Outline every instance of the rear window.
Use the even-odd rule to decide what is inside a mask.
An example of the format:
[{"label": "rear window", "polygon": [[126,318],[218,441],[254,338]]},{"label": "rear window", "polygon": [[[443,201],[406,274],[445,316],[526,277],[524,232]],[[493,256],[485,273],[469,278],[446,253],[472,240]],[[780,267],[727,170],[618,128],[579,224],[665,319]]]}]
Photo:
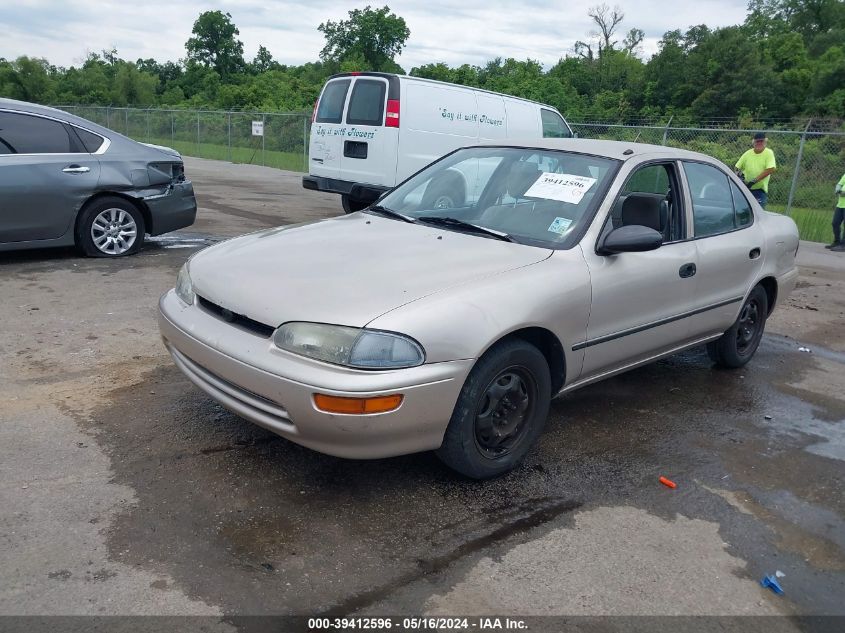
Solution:
[{"label": "rear window", "polygon": [[545,109],[541,109],[541,117],[543,129],[543,138],[567,138],[571,137],[571,132],[560,115],[550,110]]},{"label": "rear window", "polygon": [[23,114],[7,112],[0,112],[0,154],[31,154],[54,153],[69,153],[77,151],[75,145],[71,141],[68,131],[62,123],[49,119]]},{"label": "rear window", "polygon": [[354,86],[347,115],[347,123],[362,125],[382,125],[385,93],[386,86],[385,82],[376,80],[365,80],[359,79]]},{"label": "rear window", "polygon": [[79,137],[87,152],[94,153],[101,147],[104,142],[104,138],[98,135],[78,127],[74,126],[74,130]]},{"label": "rear window", "polygon": [[341,123],[342,119],[344,105],[348,89],[351,81],[347,79],[328,82],[319,101],[317,113],[316,122],[321,123]]}]

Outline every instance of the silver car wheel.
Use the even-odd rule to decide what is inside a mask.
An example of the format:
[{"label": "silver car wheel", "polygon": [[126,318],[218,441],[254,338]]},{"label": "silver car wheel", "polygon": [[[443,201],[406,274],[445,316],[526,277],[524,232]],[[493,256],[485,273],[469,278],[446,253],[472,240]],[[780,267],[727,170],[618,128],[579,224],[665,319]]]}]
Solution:
[{"label": "silver car wheel", "polygon": [[103,211],[96,216],[91,226],[91,235],[94,245],[102,252],[109,255],[120,255],[131,249],[137,238],[137,226],[131,214],[121,208],[110,208]]}]

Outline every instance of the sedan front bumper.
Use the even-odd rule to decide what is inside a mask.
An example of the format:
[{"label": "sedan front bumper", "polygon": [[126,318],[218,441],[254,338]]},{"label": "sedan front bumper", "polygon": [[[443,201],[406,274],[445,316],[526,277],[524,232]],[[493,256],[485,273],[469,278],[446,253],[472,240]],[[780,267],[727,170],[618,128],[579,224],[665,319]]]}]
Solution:
[{"label": "sedan front bumper", "polygon": [[[227,322],[198,305],[186,306],[172,290],[162,296],[159,306],[159,325],[164,342],[179,369],[198,387],[233,412],[294,442],[326,454],[355,459],[381,458],[439,448],[463,383],[473,364],[471,360],[427,364],[409,369],[382,371],[364,371],[335,366],[285,352],[274,346],[272,340]],[[358,398],[402,393],[403,401],[399,408],[388,413],[361,415],[332,414],[318,410],[313,402],[315,393]]]}]

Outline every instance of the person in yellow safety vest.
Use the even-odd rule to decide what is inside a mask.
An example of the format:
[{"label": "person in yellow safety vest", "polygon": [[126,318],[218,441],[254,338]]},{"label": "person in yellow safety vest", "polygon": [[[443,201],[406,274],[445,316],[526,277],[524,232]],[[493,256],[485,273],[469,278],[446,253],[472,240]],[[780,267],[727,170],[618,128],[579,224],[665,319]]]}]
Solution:
[{"label": "person in yellow safety vest", "polygon": [[834,237],[833,243],[825,247],[835,251],[845,251],[845,241],[840,231],[840,225],[845,225],[845,176],[844,174],[835,187],[835,194],[839,197],[835,208],[832,225]]},{"label": "person in yellow safety vest", "polygon": [[735,165],[737,175],[741,176],[761,207],[765,209],[768,196],[768,187],[770,176],[776,169],[775,155],[771,149],[766,147],[767,139],[765,133],[759,132],[754,134],[753,141],[753,148],[745,151]]}]

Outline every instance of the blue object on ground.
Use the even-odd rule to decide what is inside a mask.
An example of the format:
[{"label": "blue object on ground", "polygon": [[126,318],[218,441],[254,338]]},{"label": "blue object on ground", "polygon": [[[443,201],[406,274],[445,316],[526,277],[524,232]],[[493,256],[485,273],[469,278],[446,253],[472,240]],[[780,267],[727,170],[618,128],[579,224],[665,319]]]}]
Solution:
[{"label": "blue object on ground", "polygon": [[768,575],[763,578],[759,583],[764,587],[770,588],[774,593],[779,594],[785,594],[783,589],[774,575]]}]

